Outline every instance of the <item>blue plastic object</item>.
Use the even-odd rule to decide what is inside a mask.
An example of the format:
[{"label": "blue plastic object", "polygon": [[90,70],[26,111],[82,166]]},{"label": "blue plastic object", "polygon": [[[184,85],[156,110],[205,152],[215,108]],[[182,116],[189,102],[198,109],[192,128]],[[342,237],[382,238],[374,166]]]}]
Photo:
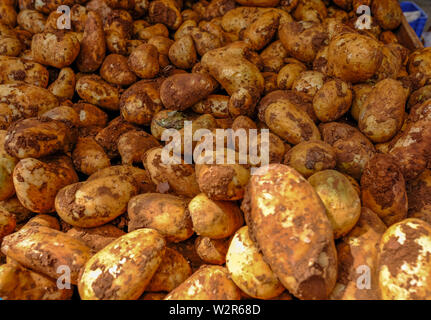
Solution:
[{"label": "blue plastic object", "polygon": [[418,37],[420,38],[424,30],[428,17],[426,13],[416,4],[412,2],[408,1],[407,1],[399,3],[403,12],[421,11],[420,12],[421,14],[419,18],[409,23],[410,25],[415,31]]}]

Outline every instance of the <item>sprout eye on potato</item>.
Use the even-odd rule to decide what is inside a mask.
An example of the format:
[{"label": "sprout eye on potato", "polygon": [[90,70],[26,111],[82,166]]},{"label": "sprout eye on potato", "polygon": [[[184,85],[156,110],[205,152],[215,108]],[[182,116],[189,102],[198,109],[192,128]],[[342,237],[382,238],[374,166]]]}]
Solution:
[{"label": "sprout eye on potato", "polygon": [[[389,299],[431,299],[431,48],[415,48],[415,39],[406,39],[407,30],[399,3],[394,0],[0,0],[0,300],[106,300],[177,300],[322,299],[345,300]],[[357,8],[365,5],[371,9],[370,28],[359,31]],[[57,287],[59,266],[69,267],[72,287],[66,290]],[[70,28],[62,29],[58,24],[63,14],[56,9],[63,4],[70,8]],[[370,271],[369,289],[362,290],[357,284],[363,274]]]}]

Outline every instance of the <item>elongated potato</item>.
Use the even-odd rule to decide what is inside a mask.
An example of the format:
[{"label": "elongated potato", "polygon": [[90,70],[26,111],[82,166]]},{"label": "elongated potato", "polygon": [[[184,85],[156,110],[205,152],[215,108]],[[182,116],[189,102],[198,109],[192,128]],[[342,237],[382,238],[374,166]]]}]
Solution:
[{"label": "elongated potato", "polygon": [[302,299],[323,299],[327,298],[335,286],[337,271],[337,261],[332,228],[325,212],[325,208],[318,195],[313,188],[300,174],[290,167],[279,164],[272,164],[265,167],[260,168],[251,179],[242,206],[251,237],[258,245],[266,261],[286,289],[295,296]]},{"label": "elongated potato", "polygon": [[107,83],[99,76],[95,74],[86,75],[79,78],[76,84],[76,91],[81,98],[90,103],[109,110],[119,110],[119,93],[117,88],[112,86]]},{"label": "elongated potato", "polygon": [[257,247],[251,239],[249,235],[249,227],[245,226],[237,231],[230,244],[226,259],[226,266],[234,282],[240,289],[253,298],[264,299],[268,299],[273,298],[281,294],[285,289],[275,275],[268,264],[265,262],[264,258]]},{"label": "elongated potato", "polygon": [[78,276],[81,269],[94,252],[82,242],[71,237],[62,232],[46,227],[40,226],[38,227],[31,227],[25,228],[4,238],[1,247],[1,251],[6,255],[17,261],[24,266],[30,269],[50,277],[56,279],[63,273],[57,269],[61,266],[67,266],[70,270],[70,282],[77,285]]},{"label": "elongated potato", "polygon": [[136,300],[142,295],[158,268],[162,260],[165,253],[165,242],[162,236],[156,231],[152,229],[141,229],[129,233],[119,238],[108,245],[96,254],[86,263],[78,282],[78,288],[81,299],[86,300]]},{"label": "elongated potato", "polygon": [[220,266],[216,266],[204,265],[179,286],[168,294],[165,298],[165,300],[240,300],[241,295],[239,290],[229,277],[227,269]]},{"label": "elongated potato", "polygon": [[338,119],[342,116],[349,110],[352,103],[352,92],[347,83],[338,79],[336,79],[327,82],[322,86],[316,94],[313,99],[313,107],[316,115],[319,120],[323,122],[327,122],[334,121]]},{"label": "elongated potato", "polygon": [[20,58],[11,57],[5,56],[0,56],[0,83],[3,84],[10,83],[14,83],[22,81],[28,84],[44,88],[46,88],[48,84],[49,76],[48,72],[45,67],[37,63],[27,61]]},{"label": "elongated potato", "polygon": [[431,299],[431,226],[420,219],[406,219],[392,226],[386,230],[381,239],[379,247],[378,264],[378,279],[381,298],[385,300],[427,300]]},{"label": "elongated potato", "polygon": [[32,227],[37,226],[35,227],[42,226],[47,227],[60,231],[60,225],[58,220],[56,217],[46,214],[39,214],[28,220],[28,221],[23,227],[23,228],[28,227]]},{"label": "elongated potato", "polygon": [[108,82],[114,84],[123,86],[127,86],[131,85],[136,82],[137,77],[129,68],[127,62],[127,58],[121,55],[117,54],[109,54],[104,60],[102,65],[100,69],[100,74],[103,79]]}]

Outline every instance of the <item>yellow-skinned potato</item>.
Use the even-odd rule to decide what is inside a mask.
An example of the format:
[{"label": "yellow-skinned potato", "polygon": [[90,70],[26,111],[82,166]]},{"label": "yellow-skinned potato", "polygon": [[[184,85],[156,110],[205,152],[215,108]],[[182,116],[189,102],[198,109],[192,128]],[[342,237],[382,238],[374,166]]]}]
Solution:
[{"label": "yellow-skinned potato", "polygon": [[193,111],[200,114],[210,114],[217,118],[228,118],[229,116],[228,106],[229,102],[229,96],[221,95],[209,95],[208,97],[200,101],[192,106]]},{"label": "yellow-skinned potato", "polygon": [[[36,117],[53,108],[58,106],[58,99],[47,90],[39,87],[22,83],[18,83],[16,84],[8,84],[0,85],[0,96],[4,98],[0,98],[0,129],[7,129],[12,122],[24,118]],[[8,97],[7,100],[3,97]]]},{"label": "yellow-skinned potato", "polygon": [[96,252],[100,251],[102,249],[107,245],[126,233],[125,232],[114,226],[110,224],[107,224],[102,226],[93,228],[82,228],[74,227],[67,231],[66,234],[72,237],[80,240]]},{"label": "yellow-skinned potato", "polygon": [[137,78],[135,74],[128,68],[127,58],[121,55],[117,54],[109,54],[105,59],[100,69],[100,74],[103,79],[108,82],[114,84],[123,86],[127,86],[135,83]]},{"label": "yellow-skinned potato", "polygon": [[75,167],[78,171],[83,173],[87,175],[91,175],[98,170],[104,168],[109,167],[111,163],[109,158],[102,147],[94,139],[94,137],[79,137],[75,146],[72,153],[72,159]]},{"label": "yellow-skinned potato", "polygon": [[169,292],[176,288],[188,278],[192,273],[191,267],[188,262],[183,255],[176,250],[170,248],[166,248],[165,253],[159,267],[148,285],[145,290],[147,292]]},{"label": "yellow-skinned potato", "polygon": [[25,30],[30,32],[33,34],[39,33],[43,32],[45,27],[46,17],[41,13],[35,10],[31,10],[25,9],[26,10],[21,10],[18,14],[17,19],[18,25]]},{"label": "yellow-skinned potato", "polygon": [[23,229],[4,238],[1,246],[1,250],[4,254],[20,263],[25,267],[50,277],[56,279],[64,273],[58,271],[58,267],[62,266],[66,266],[70,268],[70,282],[77,285],[78,276],[81,269],[94,252],[82,242],[71,237],[62,232],[46,227],[40,226],[38,227],[28,227]]},{"label": "yellow-skinned potato", "polygon": [[325,77],[322,73],[315,71],[305,71],[301,73],[297,76],[293,82],[292,87],[293,91],[303,95],[305,99],[312,101],[317,92],[322,88],[325,82]]},{"label": "yellow-skinned potato", "polygon": [[91,104],[110,110],[119,110],[119,91],[116,87],[112,86],[107,83],[99,76],[95,74],[91,74],[89,75],[85,75],[81,77],[77,80],[76,87],[76,91],[81,98]]},{"label": "yellow-skinned potato", "polygon": [[233,203],[224,201],[217,201],[209,199],[206,195],[202,193],[193,198],[190,202],[188,206],[191,218],[193,222],[193,229],[198,235],[215,239],[222,239],[231,236],[238,228],[242,226],[244,222],[242,213],[237,205]]},{"label": "yellow-skinned potato", "polygon": [[409,75],[415,76],[424,77],[423,82],[428,82],[431,77],[430,66],[431,68],[431,48],[426,48],[417,50],[410,55],[409,57],[407,66]]},{"label": "yellow-skinned potato", "polygon": [[0,83],[3,84],[9,83],[24,82],[28,84],[44,88],[46,88],[48,84],[49,76],[48,72],[45,67],[37,63],[30,62],[19,58],[10,57],[6,56],[0,56]]},{"label": "yellow-skinned potato", "polygon": [[133,37],[137,39],[144,40],[148,40],[154,36],[163,36],[168,37],[169,35],[169,31],[166,26],[160,23],[154,24],[150,26],[146,21],[142,20],[135,20],[133,26]]},{"label": "yellow-skinned potato", "polygon": [[240,300],[241,296],[240,290],[236,286],[230,278],[226,267],[207,265],[203,266],[194,273],[185,281],[179,286],[168,294],[165,298],[165,300]]},{"label": "yellow-skinned potato", "polygon": [[357,121],[359,120],[359,114],[360,114],[369,93],[373,90],[373,86],[369,84],[357,84],[352,87],[353,92],[353,96],[352,105],[350,111],[351,114],[353,118]]},{"label": "yellow-skinned potato", "polygon": [[413,92],[412,92],[408,99],[407,108],[409,109],[416,105],[416,104],[420,104],[426,101],[427,100],[431,99],[431,85],[427,85],[423,87]]},{"label": "yellow-skinned potato", "polygon": [[160,146],[160,143],[150,134],[144,131],[139,131],[133,130],[127,132],[120,136],[118,143],[118,150],[120,154],[123,164],[127,165],[131,165],[134,163],[141,163],[144,155],[146,151],[154,147]]},{"label": "yellow-skinned potato", "polygon": [[115,54],[119,54],[123,55],[127,54],[127,50],[128,42],[131,38],[133,26],[133,19],[129,12],[122,10],[114,10],[104,21],[104,25],[103,27],[106,39],[106,43],[107,49],[111,52]]},{"label": "yellow-skinned potato", "polygon": [[232,10],[231,10],[225,14],[222,18],[222,25],[223,29],[227,32],[231,32],[238,35],[250,25],[265,9],[254,7],[238,7]]},{"label": "yellow-skinned potato", "polygon": [[[175,31],[174,36],[174,40],[177,41],[182,38],[186,36],[189,36],[191,33],[192,28],[196,27],[198,26],[197,21],[198,20],[186,19],[183,18],[183,22],[177,30]],[[194,13],[197,13],[193,11],[191,11]]]},{"label": "yellow-skinned potato", "polygon": [[26,222],[33,214],[33,213],[22,205],[16,196],[10,198],[6,200],[0,201],[0,207],[13,214],[14,214],[17,224],[20,224]]},{"label": "yellow-skinned potato", "polygon": [[[119,238],[112,242],[92,257],[86,264],[79,279],[78,286],[80,297],[84,300],[136,300],[142,295],[158,268],[162,260],[165,253],[165,241],[161,235],[156,231],[151,229],[141,229],[129,233]],[[115,273],[110,270],[117,270]]]},{"label": "yellow-skinned potato", "polygon": [[408,199],[408,217],[421,219],[430,224],[431,224],[431,200],[429,195],[431,194],[431,170],[427,169],[420,176],[414,180],[410,181],[406,186],[407,195]]},{"label": "yellow-skinned potato", "polygon": [[38,160],[33,158],[22,159],[15,167],[13,174],[13,181],[17,196],[22,205],[33,212],[42,213],[54,212],[54,200],[57,193],[60,189],[70,184],[79,181],[71,161],[65,156],[54,156],[56,157]]},{"label": "yellow-skinned potato", "polygon": [[383,56],[381,65],[376,74],[377,80],[382,80],[387,78],[396,79],[399,75],[403,66],[402,54],[399,51],[398,46],[387,45],[383,45],[381,49]]},{"label": "yellow-skinned potato", "polygon": [[260,54],[261,59],[263,64],[263,71],[270,72],[279,72],[285,64],[284,58],[287,58],[288,54],[281,41],[277,40],[269,44]]},{"label": "yellow-skinned potato", "polygon": [[327,14],[327,10],[325,4],[322,0],[299,0],[298,4],[295,9],[293,13],[294,18],[298,20],[320,22],[326,18]]},{"label": "yellow-skinned potato", "polygon": [[361,196],[363,205],[369,208],[377,214],[384,222],[388,226],[405,219],[407,215],[408,204],[404,178],[400,168],[395,158],[387,154],[377,154],[370,159],[365,167],[364,172],[361,178]]},{"label": "yellow-skinned potato", "polygon": [[337,261],[332,228],[330,222],[325,213],[325,208],[318,195],[313,188],[300,174],[290,167],[279,164],[273,164],[260,168],[250,180],[242,206],[251,237],[257,244],[270,267],[286,289],[295,296],[302,299],[324,299],[328,297],[335,285],[337,272]]},{"label": "yellow-skinned potato", "polygon": [[376,84],[376,85],[368,95],[363,105],[359,114],[359,120],[358,125],[360,130],[369,138],[374,142],[385,142],[391,139],[399,130],[403,124],[406,99],[406,95],[403,89],[401,82],[391,79],[385,79]]},{"label": "yellow-skinned potato", "polygon": [[327,82],[321,87],[314,97],[313,101],[313,105],[314,111],[318,119],[323,122],[327,122],[334,121],[338,119],[342,116],[349,110],[352,103],[352,91],[347,83],[343,81],[338,79],[334,79]]},{"label": "yellow-skinned potato", "polygon": [[159,54],[157,49],[154,45],[148,44],[143,44],[133,50],[128,59],[128,65],[131,70],[139,77],[144,79],[148,79],[155,78],[158,73],[160,69],[159,62]]},{"label": "yellow-skinned potato", "polygon": [[149,17],[152,23],[161,23],[165,25],[172,30],[176,30],[180,26],[182,22],[182,18],[181,13],[177,4],[175,0],[157,0],[151,2],[149,8]]},{"label": "yellow-skinned potato", "polygon": [[279,72],[277,76],[277,84],[279,89],[283,90],[287,90],[291,89],[295,81],[299,76],[300,74],[306,70],[306,67],[303,65],[295,63],[292,63],[285,65]]},{"label": "yellow-skinned potato", "polygon": [[19,160],[12,156],[7,153],[4,147],[5,139],[7,131],[3,130],[0,130],[0,201],[5,200],[11,197],[16,193],[14,188],[12,175],[15,166],[18,161]]},{"label": "yellow-skinned potato", "polygon": [[422,220],[412,219],[406,219],[388,228],[380,240],[378,260],[378,279],[381,299],[386,300],[431,300],[431,226]]},{"label": "yellow-skinned potato", "polygon": [[16,262],[12,263],[8,263],[0,266],[0,297],[4,300],[67,300],[71,299],[73,293],[73,289],[59,289],[55,280],[25,268]]},{"label": "yellow-skinned potato", "polygon": [[198,255],[205,263],[218,265],[222,265],[226,263],[226,255],[229,245],[231,238],[219,239],[212,239],[208,237],[202,237],[200,236],[196,238],[195,245],[195,250]]},{"label": "yellow-skinned potato", "polygon": [[80,51],[80,45],[78,40],[73,33],[67,32],[63,30],[58,30],[60,31],[47,32],[35,34],[33,37],[31,46],[33,59],[37,62],[57,68],[63,68],[72,64],[77,57]]},{"label": "yellow-skinned potato", "polygon": [[74,226],[88,228],[100,226],[118,217],[126,211],[128,201],[139,192],[138,185],[132,177],[123,175],[116,175],[89,180],[85,182],[79,182],[74,184],[70,184],[59,191],[55,199],[55,208],[59,216],[66,222]]},{"label": "yellow-skinned potato", "polygon": [[2,2],[0,5],[0,23],[4,24],[12,28],[16,26],[17,20],[17,13],[15,10],[14,6],[11,5],[7,3]]},{"label": "yellow-skinned potato", "polygon": [[105,127],[107,123],[108,117],[106,113],[97,107],[91,104],[81,102],[73,105],[73,109],[77,112],[79,117],[79,121],[78,126],[81,127],[87,127],[96,126]]},{"label": "yellow-skinned potato", "polygon": [[193,233],[192,224],[189,212],[187,208],[188,200],[180,197],[168,194],[148,193],[131,198],[128,205],[128,215],[130,220],[128,226],[129,232],[142,228],[151,228],[156,230],[165,237],[168,242],[178,242],[183,241],[191,237]]},{"label": "yellow-skinned potato", "polygon": [[75,91],[76,78],[73,69],[68,68],[61,69],[57,79],[49,85],[48,90],[53,94],[60,100],[72,99]]},{"label": "yellow-skinned potato", "polygon": [[324,170],[314,174],[308,178],[308,182],[312,185],[322,201],[326,209],[326,213],[331,223],[334,234],[334,240],[346,235],[353,227],[354,227],[358,220],[361,212],[361,202],[358,193],[348,179],[343,174],[333,170]]},{"label": "yellow-skinned potato", "polygon": [[310,140],[312,141],[301,142],[288,151],[284,159],[284,164],[291,166],[306,178],[307,178],[319,171],[336,168],[336,154],[334,149],[328,144],[320,140]]},{"label": "yellow-skinned potato", "polygon": [[14,215],[1,207],[0,208],[0,244],[4,237],[12,233],[14,230],[16,226],[16,220]]},{"label": "yellow-skinned potato", "polygon": [[372,13],[373,11],[373,16],[376,21],[383,29],[390,30],[396,29],[401,23],[402,19],[403,13],[397,0],[381,0],[379,1],[373,1],[371,9]]},{"label": "yellow-skinned potato", "polygon": [[193,39],[190,35],[185,35],[174,42],[170,48],[168,53],[169,59],[175,66],[181,69],[189,69],[193,67],[197,60],[197,56],[196,49],[194,44]]},{"label": "yellow-skinned potato", "polygon": [[376,245],[380,240],[386,229],[385,225],[376,214],[367,208],[363,207],[357,224],[337,245],[338,269],[338,277],[336,286],[334,290],[331,294],[331,299],[338,300],[379,300],[379,295],[378,284],[376,279],[378,247]]},{"label": "yellow-skinned potato", "polygon": [[163,163],[162,158],[162,146],[148,150],[144,156],[143,161],[144,166],[150,175],[151,179],[155,185],[157,185],[158,190],[172,191],[179,195],[189,197],[193,197],[199,193],[199,187],[193,165],[180,162],[177,164]]},{"label": "yellow-skinned potato", "polygon": [[246,225],[237,231],[230,244],[226,258],[226,266],[232,279],[239,288],[248,295],[254,298],[261,299],[271,299],[281,294],[285,289],[264,259],[258,248],[250,238],[248,227]]},{"label": "yellow-skinned potato", "polygon": [[246,43],[250,45],[251,49],[258,51],[262,49],[270,42],[277,31],[279,26],[280,15],[275,11],[269,11],[264,13],[245,29],[242,37]]},{"label": "yellow-skinned potato", "polygon": [[45,214],[38,214],[29,220],[23,227],[37,227],[42,226],[54,229],[60,231],[60,226],[59,222],[57,218],[53,216]]}]

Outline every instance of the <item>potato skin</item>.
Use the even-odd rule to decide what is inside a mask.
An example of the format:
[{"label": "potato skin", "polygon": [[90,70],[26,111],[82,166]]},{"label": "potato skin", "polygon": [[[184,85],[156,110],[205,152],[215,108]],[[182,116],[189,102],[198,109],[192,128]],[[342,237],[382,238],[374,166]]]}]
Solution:
[{"label": "potato skin", "polygon": [[81,269],[94,252],[82,242],[66,235],[66,234],[48,227],[38,226],[40,227],[28,227],[23,229],[4,238],[1,247],[1,251],[6,255],[28,268],[41,273],[55,279],[60,275],[56,272],[58,267],[64,265],[70,267],[70,280],[72,284],[77,284],[78,276]]},{"label": "potato skin", "polygon": [[48,72],[45,67],[37,63],[27,61],[19,58],[3,56],[0,56],[0,83],[3,84],[10,83],[14,83],[22,81],[28,84],[44,88],[46,88],[48,84],[49,76]]},{"label": "potato skin", "polygon": [[258,51],[262,49],[271,41],[273,37],[276,33],[279,27],[280,15],[275,11],[268,11],[259,16],[256,20],[245,29],[242,36],[246,43],[250,45],[251,49]]},{"label": "potato skin", "polygon": [[[430,276],[431,264],[430,252],[431,226],[422,220],[410,218],[395,224],[388,228],[380,240],[378,260],[378,276],[380,295],[383,300],[429,300],[431,296]],[[417,281],[412,281],[412,279],[417,279]]]},{"label": "potato skin", "polygon": [[170,48],[168,53],[169,59],[175,66],[181,69],[189,69],[193,67],[197,60],[197,55],[196,50],[193,39],[190,35],[185,35],[174,42]]},{"label": "potato skin", "polygon": [[397,28],[401,24],[402,18],[403,13],[397,0],[381,0],[379,1],[373,1],[371,8],[371,10],[373,13],[373,17],[380,27],[386,30],[392,30]]},{"label": "potato skin", "polygon": [[103,79],[109,83],[118,85],[125,86],[131,85],[136,82],[137,77],[129,68],[127,62],[127,58],[121,55],[117,54],[109,54],[104,60],[100,70],[100,74]]},{"label": "potato skin", "polygon": [[139,77],[145,79],[150,79],[155,77],[159,72],[159,55],[156,47],[150,44],[142,44],[132,51],[128,59],[128,65],[131,70]]},{"label": "potato skin", "polygon": [[128,224],[128,228],[129,232],[142,228],[151,228],[156,230],[170,242],[178,242],[183,241],[191,237],[193,233],[192,224],[189,212],[187,208],[188,200],[180,197],[168,194],[147,193],[133,197],[128,204],[128,215],[130,220]]},{"label": "potato skin", "polygon": [[71,162],[66,156],[55,156],[55,157],[39,160],[32,158],[27,158],[20,160],[14,169],[13,176],[13,181],[17,196],[22,205],[33,212],[42,213],[54,212],[54,200],[56,195],[59,190],[69,184],[77,182],[78,178]]},{"label": "potato skin", "polygon": [[201,236],[208,237],[212,239],[222,239],[231,236],[244,222],[242,214],[238,206],[233,203],[224,201],[215,201],[208,198],[205,194],[201,193],[192,199],[188,205],[191,218],[193,222],[193,228],[196,233]]},{"label": "potato skin", "polygon": [[192,106],[192,110],[197,113],[202,114],[210,114],[217,118],[228,118],[229,116],[228,106],[229,100],[229,96],[221,95],[217,95],[213,94],[215,95],[210,95]]},{"label": "potato skin", "polygon": [[109,158],[102,147],[95,141],[93,137],[79,137],[75,146],[72,153],[73,164],[78,171],[83,173],[87,175],[91,175],[98,170],[104,168],[109,167],[111,163]]},{"label": "potato skin", "polygon": [[[142,295],[161,262],[165,253],[165,242],[162,236],[156,231],[152,229],[139,229],[122,236],[111,243],[94,255],[86,264],[79,278],[78,285],[79,294],[82,300],[136,300]],[[112,274],[111,270],[118,270],[118,272]]]},{"label": "potato skin", "polygon": [[228,270],[224,267],[218,266],[204,265],[194,273],[185,281],[179,286],[168,294],[165,298],[165,300],[240,300],[241,295],[239,290],[229,277]]},{"label": "potato skin", "polygon": [[231,238],[219,239],[213,239],[206,237],[198,236],[195,241],[195,249],[197,254],[205,263],[217,265],[222,265],[226,263],[226,255],[230,242]]},{"label": "potato skin", "polygon": [[347,83],[338,79],[327,81],[322,87],[321,87],[314,97],[313,102],[313,108],[316,115],[319,120],[323,122],[329,122],[334,121],[338,119],[342,116],[349,110],[352,103],[352,92]]},{"label": "potato skin", "polygon": [[326,214],[323,204],[311,185],[295,170],[287,166],[279,164],[272,164],[257,171],[262,173],[256,174],[251,178],[242,206],[251,237],[258,245],[266,261],[282,284],[293,294],[300,299],[324,299],[328,297],[335,285],[337,272],[337,261],[332,229]]},{"label": "potato skin", "polygon": [[406,218],[408,209],[407,196],[404,178],[400,168],[395,158],[390,155],[384,154],[377,154],[370,159],[365,167],[364,172],[361,178],[361,196],[363,205],[371,209],[389,226]]},{"label": "potato skin", "polygon": [[326,209],[326,212],[331,223],[334,234],[334,239],[337,239],[347,234],[355,225],[360,217],[361,209],[361,202],[358,194],[351,183],[343,174],[333,170],[326,170],[315,173],[307,180],[313,187],[322,201]]},{"label": "potato skin", "polygon": [[59,191],[55,199],[55,207],[58,214],[64,221],[74,226],[88,228],[100,226],[116,218],[126,211],[128,201],[138,193],[138,186],[132,177],[121,175],[115,176],[108,176],[68,185]]},{"label": "potato skin", "polygon": [[95,74],[90,75],[86,75],[79,78],[76,84],[76,90],[79,96],[84,100],[90,103],[109,110],[119,110],[119,93],[117,88],[112,86],[107,83],[99,76]]},{"label": "potato skin", "polygon": [[61,69],[57,79],[49,85],[48,90],[53,94],[60,100],[65,100],[73,98],[75,92],[76,78],[74,71],[70,67]]},{"label": "potato skin", "polygon": [[244,226],[236,232],[230,244],[226,258],[226,266],[233,280],[238,287],[249,296],[259,299],[270,299],[280,295],[285,289],[264,259],[258,248],[251,239],[249,235],[249,226]]},{"label": "potato skin", "polygon": [[132,130],[127,132],[120,136],[117,144],[120,155],[122,159],[122,163],[126,165],[131,165],[134,163],[141,163],[144,155],[146,151],[154,147],[160,146],[160,143],[152,135],[147,133],[144,131],[136,131]]}]

